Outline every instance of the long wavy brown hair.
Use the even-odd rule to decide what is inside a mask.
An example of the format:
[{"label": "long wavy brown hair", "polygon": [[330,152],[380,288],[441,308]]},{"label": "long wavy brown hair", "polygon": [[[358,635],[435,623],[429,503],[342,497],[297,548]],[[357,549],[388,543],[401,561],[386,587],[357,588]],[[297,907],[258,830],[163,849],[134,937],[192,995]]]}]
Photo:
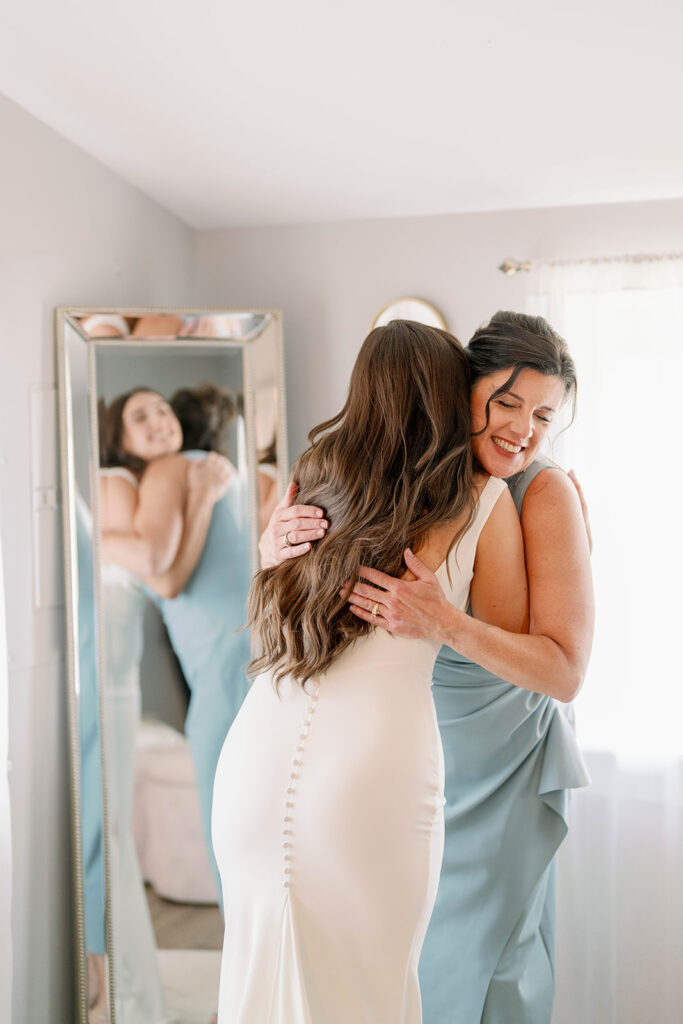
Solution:
[{"label": "long wavy brown hair", "polygon": [[470,432],[468,360],[459,342],[447,332],[410,321],[395,321],[373,330],[364,341],[352,372],[348,396],[340,414],[314,428],[309,435],[310,446],[294,465],[293,476],[299,487],[297,503],[321,506],[330,523],[326,536],[305,556],[258,572],[252,584],[249,601],[249,618],[263,652],[249,664],[250,674],[274,668],[275,685],[287,673],[300,683],[326,671],[343,651],[373,628],[352,614],[340,590],[357,580],[361,564],[374,567],[392,575],[401,575],[405,547],[418,551],[432,529],[457,518],[465,524],[452,541],[450,550],[471,520],[475,504]]}]

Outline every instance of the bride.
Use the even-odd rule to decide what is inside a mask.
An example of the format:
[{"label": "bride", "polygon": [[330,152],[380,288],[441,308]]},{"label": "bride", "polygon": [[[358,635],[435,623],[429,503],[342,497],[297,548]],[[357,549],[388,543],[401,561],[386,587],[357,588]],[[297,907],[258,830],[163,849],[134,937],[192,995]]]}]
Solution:
[{"label": "bride", "polygon": [[414,550],[437,575],[451,603],[464,610],[471,599],[479,617],[517,632],[527,624],[526,581],[520,523],[505,482],[472,471],[467,361],[463,350],[450,334],[409,321],[396,321],[372,331],[360,350],[342,412],[310,433],[311,445],[293,468],[301,502],[323,508],[332,526],[306,559],[289,560],[257,574],[250,596],[251,620],[263,650],[252,666],[259,673],[223,745],[214,787],[213,838],[223,886],[226,925],[218,1024],[420,1024],[418,960],[437,890],[443,846],[443,757],[430,685],[439,642],[400,639],[355,617],[345,602],[363,564],[399,575],[406,549]]}]

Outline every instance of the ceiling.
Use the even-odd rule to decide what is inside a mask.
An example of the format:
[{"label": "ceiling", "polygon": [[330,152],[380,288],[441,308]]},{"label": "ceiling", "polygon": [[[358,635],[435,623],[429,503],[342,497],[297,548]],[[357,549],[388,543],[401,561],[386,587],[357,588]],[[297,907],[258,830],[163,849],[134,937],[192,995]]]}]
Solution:
[{"label": "ceiling", "polygon": [[561,4],[546,0],[484,0],[477,5],[461,0],[347,0],[331,4],[316,0],[132,0],[4,0],[0,14],[0,91],[154,198],[195,229],[680,197],[683,193],[683,5],[677,0],[577,0]]}]

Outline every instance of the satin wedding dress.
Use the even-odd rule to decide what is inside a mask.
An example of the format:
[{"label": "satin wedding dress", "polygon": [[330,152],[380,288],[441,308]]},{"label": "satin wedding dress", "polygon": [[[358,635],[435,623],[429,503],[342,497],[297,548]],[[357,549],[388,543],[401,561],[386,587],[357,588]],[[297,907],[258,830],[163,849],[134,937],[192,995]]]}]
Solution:
[{"label": "satin wedding dress", "polygon": [[[422,1018],[417,964],[437,890],[443,847],[444,762],[431,689],[431,675],[440,644],[431,641],[399,639],[378,628],[345,651],[325,674],[303,687],[285,677],[277,695],[269,672],[256,678],[223,746],[215,782],[213,814],[214,846],[222,878],[226,926],[219,998],[218,1024],[419,1024]],[[436,573],[451,603],[466,609],[478,536],[506,483],[491,477],[482,492],[473,522],[448,560]]]},{"label": "satin wedding dress", "polygon": [[[102,595],[105,629],[106,670],[103,693],[108,807],[110,822],[110,849],[112,882],[111,909],[113,927],[116,986],[116,1019],[124,1024],[164,1024],[170,1019],[165,1010],[154,935],[131,828],[135,772],[135,743],[141,715],[141,698],[139,668],[144,646],[143,618],[147,599],[140,583],[135,576],[115,564],[105,564],[102,568]],[[102,476],[120,476],[137,488],[137,479],[122,466],[99,470]]]}]

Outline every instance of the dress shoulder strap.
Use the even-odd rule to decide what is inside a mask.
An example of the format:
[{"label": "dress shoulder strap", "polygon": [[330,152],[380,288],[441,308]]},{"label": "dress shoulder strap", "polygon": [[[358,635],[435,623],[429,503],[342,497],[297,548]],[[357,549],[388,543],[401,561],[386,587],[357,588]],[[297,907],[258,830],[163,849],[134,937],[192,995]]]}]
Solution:
[{"label": "dress shoulder strap", "polygon": [[463,536],[462,540],[467,542],[467,547],[471,549],[473,562],[479,537],[492,511],[500,496],[506,488],[506,481],[499,478],[489,477],[480,494],[472,522]]},{"label": "dress shoulder strap", "polygon": [[507,485],[505,480],[494,477],[489,477],[479,497],[476,510],[474,521],[472,525],[478,527],[478,534],[485,524],[492,510],[501,494]]},{"label": "dress shoulder strap", "polygon": [[133,485],[137,489],[139,486],[139,481],[132,471],[125,467],[119,466],[100,468],[100,475],[114,477],[118,476],[119,477],[125,479]]},{"label": "dress shoulder strap", "polygon": [[521,518],[521,513],[524,497],[529,486],[532,482],[543,470],[551,468],[561,468],[549,458],[542,456],[534,461],[522,471],[519,473],[507,478],[507,483],[515,504],[518,513]]},{"label": "dress shoulder strap", "polygon": [[456,543],[448,558],[437,571],[443,570],[447,580],[442,577],[442,585],[449,600],[462,610],[466,610],[470,584],[472,579],[477,546],[480,535],[496,503],[507,486],[505,481],[499,478],[490,477],[480,493],[472,522]]},{"label": "dress shoulder strap", "polygon": [[499,478],[489,477],[479,496],[472,521],[457,543],[451,555],[457,555],[457,562],[460,567],[474,561],[474,557],[479,537],[496,503],[506,487],[506,481]]}]

